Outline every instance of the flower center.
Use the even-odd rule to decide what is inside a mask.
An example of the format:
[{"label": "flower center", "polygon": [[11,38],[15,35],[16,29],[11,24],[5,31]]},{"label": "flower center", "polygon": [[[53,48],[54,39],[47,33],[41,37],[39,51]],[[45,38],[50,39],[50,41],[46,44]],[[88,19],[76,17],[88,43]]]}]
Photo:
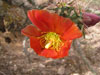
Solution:
[{"label": "flower center", "polygon": [[41,36],[40,43],[43,48],[49,49],[53,49],[57,51],[59,51],[59,49],[62,44],[62,42],[59,35],[53,32],[49,32]]}]

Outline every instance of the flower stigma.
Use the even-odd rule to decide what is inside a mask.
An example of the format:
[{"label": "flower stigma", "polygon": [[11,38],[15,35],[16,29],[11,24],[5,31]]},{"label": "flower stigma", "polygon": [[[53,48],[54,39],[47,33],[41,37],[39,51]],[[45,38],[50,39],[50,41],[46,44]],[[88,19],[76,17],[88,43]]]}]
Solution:
[{"label": "flower stigma", "polygon": [[53,49],[57,51],[59,51],[60,46],[64,45],[63,44],[62,40],[61,40],[59,35],[54,32],[49,32],[45,34],[40,37],[41,38],[40,41],[41,46],[46,49]]}]

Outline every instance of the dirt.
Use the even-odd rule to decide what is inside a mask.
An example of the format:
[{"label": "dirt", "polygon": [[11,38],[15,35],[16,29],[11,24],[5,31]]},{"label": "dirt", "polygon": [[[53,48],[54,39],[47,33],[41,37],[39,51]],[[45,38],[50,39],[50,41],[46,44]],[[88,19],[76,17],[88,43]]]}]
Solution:
[{"label": "dirt", "polygon": [[[86,64],[84,62],[80,56],[79,53],[75,52],[77,51],[73,49],[73,45],[71,48],[68,56],[61,59],[57,59],[45,58],[37,55],[29,46],[29,39],[26,43],[27,55],[24,51],[23,46],[23,40],[26,38],[20,33],[20,29],[18,32],[16,30],[13,34],[11,31],[1,32],[0,30],[0,75],[94,75],[90,70]],[[86,30],[87,34],[86,35],[86,39],[81,38],[79,39],[80,43],[81,50],[82,50],[84,55],[90,63],[91,67],[97,72],[98,72],[98,75],[100,74],[100,23],[98,23],[98,24],[94,26],[87,29]],[[13,0],[12,3],[14,5],[18,5],[18,6],[25,1],[26,1],[24,5],[25,6],[33,8],[32,7],[32,5],[26,0],[22,0],[20,3],[20,0]],[[17,1],[17,3],[15,2],[13,1]],[[25,23],[21,24],[24,25],[24,24]],[[23,9],[22,7],[21,9]],[[22,27],[24,27],[23,25]]]},{"label": "dirt", "polygon": [[20,37],[12,39],[12,42],[10,43],[5,42],[5,41],[4,37],[1,37],[0,35],[0,40],[3,40],[0,43],[1,43],[0,46],[0,74],[5,75],[24,75],[22,74],[27,75],[52,75],[50,74],[55,75],[61,74],[61,75],[65,74],[69,74],[67,75],[74,73],[81,73],[81,69],[83,71],[82,69],[85,69],[81,67],[85,64],[83,64],[82,66],[79,65],[83,62],[80,60],[80,62],[78,61],[79,59],[76,55],[72,55],[67,57],[63,59],[59,59],[55,60],[48,58],[50,59],[42,57],[41,57],[35,54],[32,49],[28,48],[28,53],[30,54],[29,59],[30,57],[30,61],[29,62],[28,58],[23,51],[23,47],[22,43],[24,39],[23,39],[24,37],[20,35],[18,36]]},{"label": "dirt", "polygon": [[[73,48],[70,49],[69,56],[66,57],[61,59],[55,59],[45,58],[37,55],[32,49],[28,47],[29,44],[29,39],[27,42],[27,46],[26,44],[27,48],[28,46],[27,50],[29,54],[29,57],[30,61],[28,60],[28,56],[24,53],[23,48],[23,44],[24,36],[20,35],[22,34],[17,34],[17,38],[16,38],[11,34],[9,32],[9,38],[11,38],[11,42],[10,43],[6,41],[4,37],[8,35],[8,33],[5,33],[0,36],[0,75],[76,75],[92,75],[92,73],[91,73],[86,65],[77,53]],[[100,60],[100,50],[99,43],[100,37],[99,39],[100,33],[99,29],[100,25],[100,24],[97,25],[88,29],[89,33],[89,34],[86,35],[86,39],[81,38],[81,43],[82,49],[84,52],[87,58],[91,63],[92,67],[96,69],[96,70],[100,72],[100,64],[99,66]]]}]

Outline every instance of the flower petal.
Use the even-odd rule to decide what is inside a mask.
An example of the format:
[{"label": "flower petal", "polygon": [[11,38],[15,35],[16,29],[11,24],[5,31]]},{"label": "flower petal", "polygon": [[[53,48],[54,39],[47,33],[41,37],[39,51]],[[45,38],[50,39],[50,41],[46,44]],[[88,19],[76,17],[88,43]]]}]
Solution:
[{"label": "flower petal", "polygon": [[57,52],[55,50],[45,49],[41,52],[40,56],[45,56],[43,57],[51,58],[57,56]]},{"label": "flower petal", "polygon": [[36,18],[36,13],[40,11],[38,10],[29,10],[28,12],[28,16],[32,23],[37,26],[40,30],[44,31],[48,31],[48,27],[37,19]]},{"label": "flower petal", "polygon": [[34,36],[40,36],[41,35],[40,30],[39,30],[35,27],[31,25],[26,26],[24,29],[21,30],[22,34],[23,34],[29,37]]},{"label": "flower petal", "polygon": [[58,16],[59,20],[57,20],[57,22],[55,23],[57,23],[55,27],[56,28],[56,32],[61,34],[61,35],[72,26],[73,22],[68,18],[65,18],[61,16]]},{"label": "flower petal", "polygon": [[68,56],[68,53],[70,49],[72,42],[72,40],[67,40],[64,45],[63,47],[62,45],[62,47],[58,53],[59,54],[55,57],[52,57],[55,59],[60,58],[64,58],[62,57]]},{"label": "flower petal", "polygon": [[38,10],[38,12],[36,12],[36,16],[37,20],[38,20],[43,23],[45,23],[43,24],[48,26],[46,27],[48,27],[50,31],[55,31],[53,32],[60,33],[61,34],[65,32],[65,30],[72,26],[73,22],[68,18],[63,18],[63,17],[58,15],[54,13],[49,13],[48,11],[42,10]]},{"label": "flower petal", "polygon": [[36,12],[36,16],[37,20],[41,22],[49,28],[48,30],[50,31],[54,31],[54,23],[53,25],[54,16],[53,18],[54,15],[45,10],[38,10],[38,12]]},{"label": "flower petal", "polygon": [[59,52],[58,52],[54,50],[52,50],[46,49],[41,52],[40,56],[44,56],[50,58],[56,59],[59,58],[63,58],[64,56],[68,56],[68,53],[71,46],[72,40],[67,40],[64,45],[60,50]]},{"label": "flower petal", "polygon": [[62,37],[62,38],[66,40],[70,40],[81,37],[82,35],[82,33],[78,27],[73,23],[73,25],[67,30],[66,31]]},{"label": "flower petal", "polygon": [[42,48],[40,44],[40,40],[35,37],[30,37],[30,47],[34,49],[34,51],[38,54],[40,54],[42,50]]}]

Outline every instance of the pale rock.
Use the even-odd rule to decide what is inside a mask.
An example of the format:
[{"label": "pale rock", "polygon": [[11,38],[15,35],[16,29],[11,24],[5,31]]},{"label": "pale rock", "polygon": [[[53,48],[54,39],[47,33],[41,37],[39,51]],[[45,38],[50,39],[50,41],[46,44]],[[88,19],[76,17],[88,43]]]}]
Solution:
[{"label": "pale rock", "polygon": [[47,3],[49,1],[47,0],[35,0],[34,2],[38,5],[40,5],[44,3]]},{"label": "pale rock", "polygon": [[46,66],[42,64],[39,64],[39,68],[40,67],[44,68]]},{"label": "pale rock", "polygon": [[64,66],[61,66],[58,70],[58,74],[61,75],[63,75],[65,73],[65,69]]}]

